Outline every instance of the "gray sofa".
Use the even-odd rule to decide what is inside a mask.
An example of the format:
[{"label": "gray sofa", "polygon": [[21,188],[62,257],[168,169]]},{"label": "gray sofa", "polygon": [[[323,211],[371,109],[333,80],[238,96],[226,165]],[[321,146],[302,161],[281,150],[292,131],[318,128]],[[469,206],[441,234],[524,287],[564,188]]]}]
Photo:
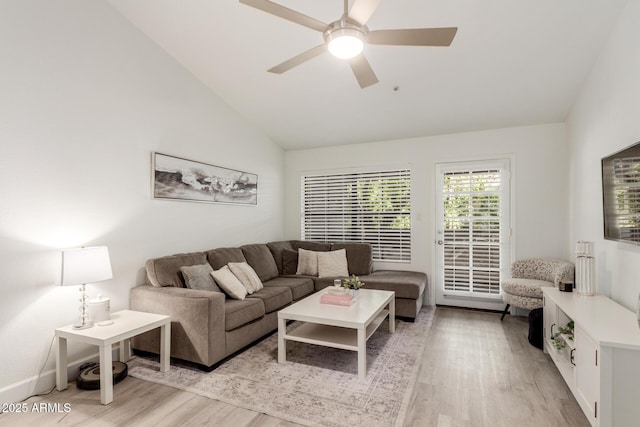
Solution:
[{"label": "gray sofa", "polygon": [[[295,275],[298,248],[316,251],[346,250],[349,274],[358,275],[368,289],[395,290],[396,317],[414,319],[420,309],[427,284],[427,275],[421,272],[383,270],[373,271],[371,245],[359,243],[322,243],[296,240],[246,245],[236,248],[222,248],[201,252],[179,254],[148,260],[146,264],[147,283],[130,289],[130,305],[132,310],[166,314],[172,316],[171,343],[171,356],[206,367],[210,367],[277,329],[277,313],[280,309],[317,291],[333,284],[334,278]],[[180,267],[209,263],[215,271],[230,262],[247,262],[255,271],[265,287],[242,300],[231,299],[222,292],[206,291],[186,288]],[[158,331],[150,331],[131,340],[133,349],[145,352],[158,353],[160,340]]]}]

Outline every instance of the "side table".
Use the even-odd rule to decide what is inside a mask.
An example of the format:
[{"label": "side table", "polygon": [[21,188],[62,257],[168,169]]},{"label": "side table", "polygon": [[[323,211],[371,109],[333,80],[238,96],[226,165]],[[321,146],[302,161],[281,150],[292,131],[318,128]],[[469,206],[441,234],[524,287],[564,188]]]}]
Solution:
[{"label": "side table", "polygon": [[103,406],[113,402],[112,352],[112,344],[120,342],[119,356],[121,362],[125,362],[129,359],[130,349],[129,339],[140,334],[159,327],[161,335],[160,354],[160,372],[167,372],[170,367],[170,316],[129,310],[123,310],[111,314],[111,318],[115,323],[105,326],[96,325],[87,329],[74,329],[72,325],[56,329],[55,334],[57,342],[56,377],[56,386],[59,391],[65,390],[68,386],[67,361],[67,339],[72,339],[99,347],[100,381],[100,399]]}]

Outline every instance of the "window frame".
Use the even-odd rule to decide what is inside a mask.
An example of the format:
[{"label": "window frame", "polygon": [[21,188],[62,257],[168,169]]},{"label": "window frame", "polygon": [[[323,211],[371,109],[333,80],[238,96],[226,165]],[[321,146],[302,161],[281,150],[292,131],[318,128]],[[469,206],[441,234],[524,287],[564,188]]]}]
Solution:
[{"label": "window frame", "polygon": [[[412,173],[410,165],[403,165],[394,167],[361,168],[355,169],[323,171],[306,171],[301,174],[300,231],[302,240],[349,243],[371,243],[373,251],[373,260],[377,262],[411,263],[412,223],[411,213],[412,197]],[[373,188],[377,193],[387,191],[385,199],[372,202],[370,195],[364,204],[362,195]],[[379,210],[381,204],[391,204],[392,210]],[[316,215],[318,220],[314,223],[308,219]],[[407,181],[408,188],[402,184],[403,179]],[[378,190],[380,185],[386,185],[384,190]],[[388,226],[380,226],[380,222],[387,222]],[[368,207],[374,210],[361,210]],[[333,223],[327,222],[328,217]]]}]

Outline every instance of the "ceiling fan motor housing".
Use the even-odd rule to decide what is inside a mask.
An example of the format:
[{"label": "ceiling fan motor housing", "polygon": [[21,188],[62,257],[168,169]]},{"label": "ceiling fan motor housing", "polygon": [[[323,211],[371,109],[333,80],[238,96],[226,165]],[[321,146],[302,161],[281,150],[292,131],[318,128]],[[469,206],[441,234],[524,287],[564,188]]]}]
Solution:
[{"label": "ceiling fan motor housing", "polygon": [[354,57],[361,53],[368,36],[368,28],[364,25],[352,22],[348,18],[343,18],[330,24],[323,34],[324,40],[330,52],[336,57],[344,59],[349,59]]}]

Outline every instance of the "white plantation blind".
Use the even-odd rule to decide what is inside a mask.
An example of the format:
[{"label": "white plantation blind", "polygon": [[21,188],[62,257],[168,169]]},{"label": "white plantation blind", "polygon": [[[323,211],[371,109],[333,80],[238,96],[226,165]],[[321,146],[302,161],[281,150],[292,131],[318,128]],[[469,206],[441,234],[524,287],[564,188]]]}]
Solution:
[{"label": "white plantation blind", "polygon": [[302,239],[329,242],[358,242],[371,243],[373,250],[373,259],[377,261],[411,261],[410,195],[411,189],[410,169],[388,171],[364,172],[302,176]]},{"label": "white plantation blind", "polygon": [[627,157],[613,160],[614,186],[613,212],[615,213],[617,231],[620,238],[636,242],[640,242],[640,157]]},{"label": "white plantation blind", "polygon": [[505,173],[499,168],[444,172],[442,194],[444,218],[443,230],[444,260],[444,290],[449,293],[482,296],[499,295],[502,263],[503,223],[503,205],[506,186],[502,183]]}]

